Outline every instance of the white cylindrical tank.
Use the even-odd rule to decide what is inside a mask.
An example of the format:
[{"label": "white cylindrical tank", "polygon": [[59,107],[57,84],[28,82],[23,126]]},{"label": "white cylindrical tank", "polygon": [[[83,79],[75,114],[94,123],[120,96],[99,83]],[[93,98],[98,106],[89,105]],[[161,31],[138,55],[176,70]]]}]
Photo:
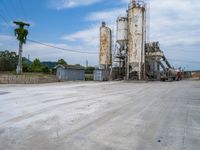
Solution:
[{"label": "white cylindrical tank", "polygon": [[112,33],[110,28],[106,26],[105,22],[103,22],[101,27],[100,28],[100,50],[99,59],[100,69],[105,69],[111,65],[112,65]]},{"label": "white cylindrical tank", "polygon": [[139,72],[140,75],[142,68],[143,66],[144,68],[145,58],[145,27],[145,5],[143,2],[139,1],[132,0],[129,5],[128,14],[128,29],[129,27],[128,34],[128,63],[130,67],[129,73],[130,72]]},{"label": "white cylindrical tank", "polygon": [[126,17],[118,17],[117,22],[117,42],[121,45],[119,46],[123,46],[127,43],[128,39],[128,18]]}]

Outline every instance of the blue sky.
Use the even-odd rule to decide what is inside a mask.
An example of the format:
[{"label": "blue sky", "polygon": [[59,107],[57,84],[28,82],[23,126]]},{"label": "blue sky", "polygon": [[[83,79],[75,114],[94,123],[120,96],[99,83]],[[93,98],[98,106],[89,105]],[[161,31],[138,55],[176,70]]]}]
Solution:
[{"label": "blue sky", "polygon": [[[109,26],[111,27],[115,34],[115,21],[117,16],[125,14],[129,0],[49,0],[0,0],[0,14],[9,22],[10,26],[7,25],[4,20],[0,17],[0,50],[12,50],[17,52],[18,47],[17,42],[13,36],[14,35],[13,31],[15,27],[12,23],[13,20],[23,20],[31,23],[31,27],[29,27],[29,34],[28,38],[55,46],[72,49],[83,51],[95,52],[99,52],[99,27],[102,21],[106,21]],[[200,9],[200,0],[167,0],[163,1],[157,0],[150,0],[150,41],[160,41],[161,48],[169,59],[172,65],[176,67],[182,66],[189,70],[194,69],[200,69],[200,16],[197,14]],[[31,59],[39,58],[43,61],[56,61],[61,58],[64,58],[68,63],[75,64],[79,63],[85,65],[86,59],[88,59],[90,65],[98,65],[98,55],[81,54],[62,51],[33,43],[27,42],[24,48],[24,56],[30,55]]]}]

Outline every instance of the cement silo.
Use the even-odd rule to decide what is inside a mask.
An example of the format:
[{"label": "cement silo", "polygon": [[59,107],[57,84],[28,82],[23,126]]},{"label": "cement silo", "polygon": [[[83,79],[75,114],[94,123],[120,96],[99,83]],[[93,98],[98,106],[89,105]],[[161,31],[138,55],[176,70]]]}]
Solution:
[{"label": "cement silo", "polygon": [[145,60],[145,32],[146,28],[145,17],[146,17],[145,12],[145,3],[140,1],[132,0],[131,0],[129,4],[128,13],[128,57],[128,63],[127,67],[128,71],[127,75],[129,79],[129,75],[137,76],[138,79],[141,80],[144,74]]},{"label": "cement silo", "polygon": [[119,69],[119,74],[121,75],[125,75],[125,70],[127,63],[126,65],[127,60],[127,56],[128,40],[128,20],[127,16],[123,17],[121,16],[117,18],[117,39],[116,43],[119,45],[116,45],[115,50],[116,51],[115,54],[116,54],[115,57],[115,61],[116,61],[118,65],[117,65]]},{"label": "cement silo", "polygon": [[100,28],[100,53],[99,57],[100,69],[108,69],[112,64],[112,33],[110,28],[106,26],[105,22],[103,22],[101,27]]},{"label": "cement silo", "polygon": [[126,17],[118,17],[117,22],[117,43],[119,43],[120,47],[124,49],[124,47],[128,46],[127,45],[128,37],[128,18]]}]

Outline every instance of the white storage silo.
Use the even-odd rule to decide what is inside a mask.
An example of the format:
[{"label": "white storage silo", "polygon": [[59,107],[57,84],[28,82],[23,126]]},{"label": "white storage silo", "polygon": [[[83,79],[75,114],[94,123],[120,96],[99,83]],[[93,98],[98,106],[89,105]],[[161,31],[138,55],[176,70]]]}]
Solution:
[{"label": "white storage silo", "polygon": [[119,74],[121,75],[124,74],[125,76],[125,71],[127,60],[127,55],[128,39],[128,20],[127,15],[125,16],[120,16],[118,17],[116,22],[117,24],[116,43],[117,43],[115,49],[115,58],[114,60],[119,70]]},{"label": "white storage silo", "polygon": [[145,62],[145,32],[146,28],[145,17],[145,3],[140,1],[132,0],[131,0],[129,5],[128,14],[128,57],[128,68],[130,69],[129,72],[130,73],[136,72],[140,81],[142,74]]},{"label": "white storage silo", "polygon": [[128,18],[126,17],[118,17],[117,22],[117,44],[118,42],[120,46],[123,47],[127,44],[128,38]]},{"label": "white storage silo", "polygon": [[108,69],[108,67],[112,65],[112,33],[110,28],[106,26],[105,22],[103,22],[101,27],[100,28],[100,50],[99,59],[100,69]]}]

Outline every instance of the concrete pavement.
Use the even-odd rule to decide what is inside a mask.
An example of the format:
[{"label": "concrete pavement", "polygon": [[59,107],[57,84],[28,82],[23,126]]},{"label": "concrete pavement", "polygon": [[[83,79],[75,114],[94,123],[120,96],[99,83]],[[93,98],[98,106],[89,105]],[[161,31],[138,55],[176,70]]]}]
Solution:
[{"label": "concrete pavement", "polygon": [[159,82],[139,83],[117,82],[71,82],[50,84],[32,85],[0,85],[0,150],[200,150],[200,81],[182,81],[180,82]]}]

